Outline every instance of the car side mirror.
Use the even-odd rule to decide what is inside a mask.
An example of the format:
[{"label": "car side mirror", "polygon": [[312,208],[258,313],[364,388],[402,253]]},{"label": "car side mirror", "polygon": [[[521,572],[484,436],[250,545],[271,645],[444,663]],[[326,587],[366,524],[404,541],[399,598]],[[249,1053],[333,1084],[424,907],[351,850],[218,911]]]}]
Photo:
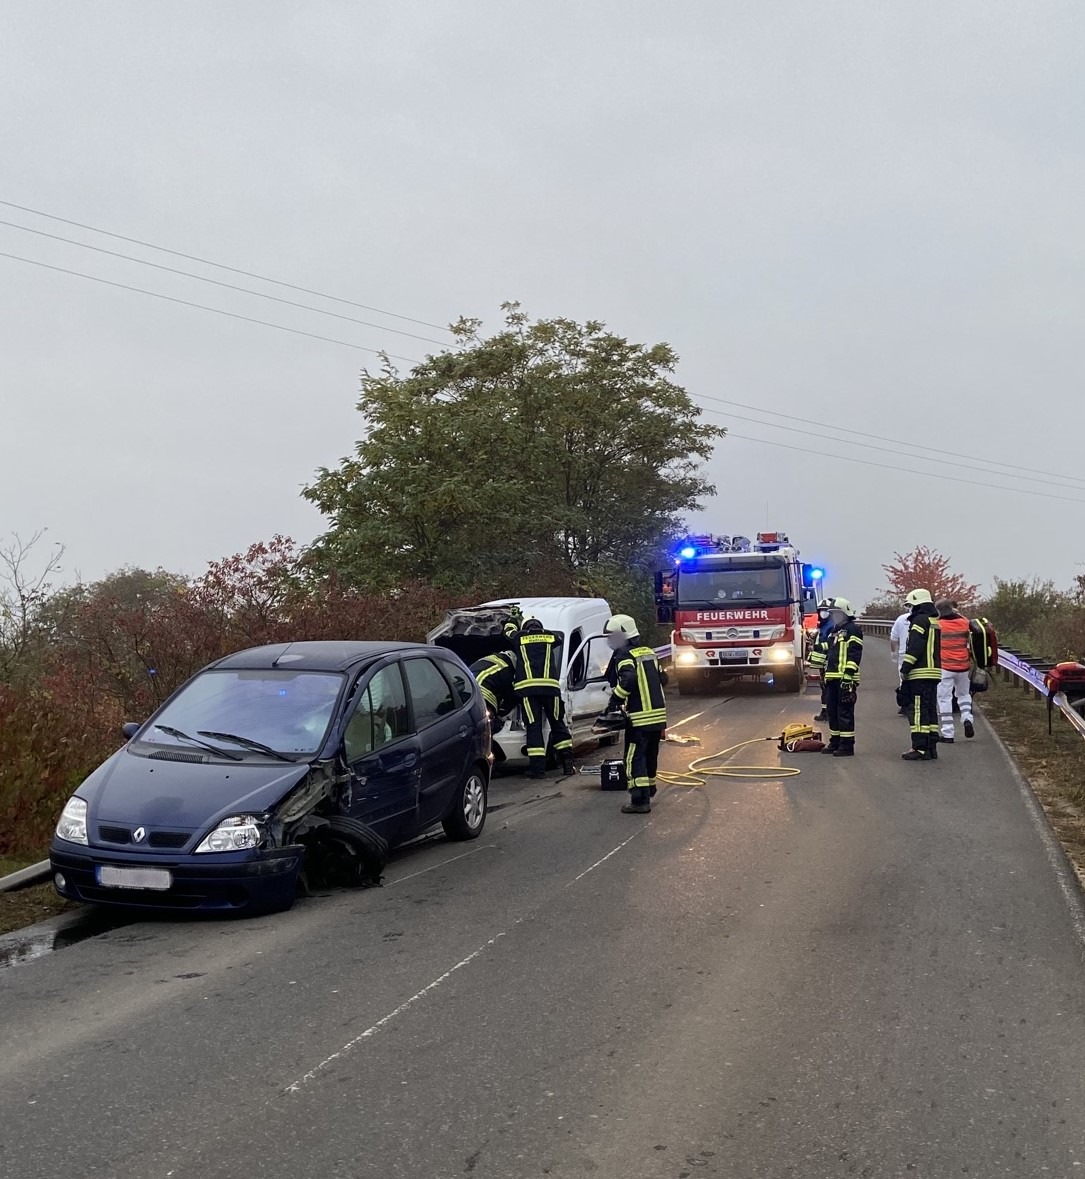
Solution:
[{"label": "car side mirror", "polygon": [[141,723],[135,722],[126,722],[122,727],[122,732],[126,740],[131,740],[142,727]]}]

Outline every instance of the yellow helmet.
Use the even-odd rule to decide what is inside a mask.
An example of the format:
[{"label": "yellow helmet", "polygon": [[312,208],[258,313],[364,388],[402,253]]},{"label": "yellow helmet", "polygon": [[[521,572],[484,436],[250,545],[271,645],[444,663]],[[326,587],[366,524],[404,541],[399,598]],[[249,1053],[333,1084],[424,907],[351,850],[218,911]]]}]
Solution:
[{"label": "yellow helmet", "polygon": [[912,607],[922,604],[930,604],[932,601],[932,594],[926,589],[914,589],[907,594],[905,598],[905,603]]}]

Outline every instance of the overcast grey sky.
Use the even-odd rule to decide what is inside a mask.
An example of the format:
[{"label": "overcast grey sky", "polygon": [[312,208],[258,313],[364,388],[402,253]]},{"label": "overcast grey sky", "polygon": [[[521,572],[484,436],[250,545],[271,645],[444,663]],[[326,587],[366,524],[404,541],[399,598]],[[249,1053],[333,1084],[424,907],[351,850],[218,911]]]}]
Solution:
[{"label": "overcast grey sky", "polygon": [[[931,543],[973,580],[1038,574],[1065,584],[1082,567],[1082,308],[1085,303],[1085,6],[1072,2],[767,2],[334,0],[4,0],[0,19],[0,199],[438,324],[476,313],[496,328],[500,301],[517,298],[531,314],[599,318],[632,340],[669,340],[683,357],[678,376],[696,398],[719,397],[806,419],[1080,478],[1050,487],[831,442],[714,414],[736,433],[820,451],[821,457],[731,437],[710,466],[719,491],[698,524],[729,532],[781,526],[830,572],[830,589],[863,603],[883,581],[879,566],[895,551]],[[124,564],[190,571],[279,531],[310,541],[322,520],[297,494],[318,467],[347,454],[357,433],[357,376],[370,355],[0,258],[0,536],[44,527],[67,547],[66,574],[95,577]],[[435,345],[260,300],[0,226],[1,251],[412,358]],[[1,219],[250,286],[248,281],[2,207]],[[1071,503],[844,462],[842,455],[1063,496]],[[326,309],[439,339],[445,333],[324,301]],[[261,285],[269,293],[314,303],[311,297]],[[735,410],[782,426],[801,422]]]}]

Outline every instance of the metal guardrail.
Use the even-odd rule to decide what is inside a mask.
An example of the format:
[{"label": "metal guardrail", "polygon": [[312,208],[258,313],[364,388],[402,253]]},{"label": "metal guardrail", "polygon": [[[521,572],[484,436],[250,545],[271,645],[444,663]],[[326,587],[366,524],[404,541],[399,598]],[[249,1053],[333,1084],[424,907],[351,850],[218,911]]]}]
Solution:
[{"label": "metal guardrail", "polygon": [[46,882],[50,879],[51,873],[50,861],[46,860],[22,869],[0,878],[0,893],[33,886]]},{"label": "metal guardrail", "polygon": [[[1048,699],[1048,690],[1044,682],[1045,673],[1056,664],[1052,661],[1012,649],[999,647],[998,666],[1005,682],[1015,678],[1034,691],[1037,698]],[[1085,701],[1069,702],[1064,693],[1058,692],[1051,700],[1052,708],[1057,708],[1074,730],[1085,740],[1085,719],[1080,710],[1085,705]],[[880,636],[883,632],[887,635],[893,624],[892,620],[859,618],[859,622],[865,633]]]}]

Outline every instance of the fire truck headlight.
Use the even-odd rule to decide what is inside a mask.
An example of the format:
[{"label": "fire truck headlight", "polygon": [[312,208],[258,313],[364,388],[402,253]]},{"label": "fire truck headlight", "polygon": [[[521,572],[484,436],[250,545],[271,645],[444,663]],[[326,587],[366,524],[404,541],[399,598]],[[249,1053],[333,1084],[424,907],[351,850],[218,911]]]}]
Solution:
[{"label": "fire truck headlight", "polygon": [[769,653],[769,658],[774,662],[787,662],[793,660],[794,656],[793,652],[788,648],[780,647],[772,649]]},{"label": "fire truck headlight", "polygon": [[697,657],[695,653],[691,652],[680,652],[676,657],[676,663],[686,665],[696,663]]}]

